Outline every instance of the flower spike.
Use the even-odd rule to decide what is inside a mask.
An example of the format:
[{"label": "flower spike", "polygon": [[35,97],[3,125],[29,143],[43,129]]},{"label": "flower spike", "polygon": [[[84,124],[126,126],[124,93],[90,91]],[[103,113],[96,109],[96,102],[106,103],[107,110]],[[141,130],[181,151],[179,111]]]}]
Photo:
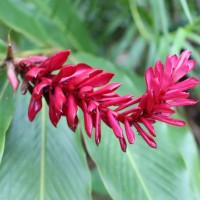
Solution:
[{"label": "flower spike", "polygon": [[114,134],[118,139],[121,148],[125,153],[127,146],[123,131],[124,129],[127,140],[132,145],[135,141],[134,128],[148,145],[153,148],[158,147],[155,141],[156,133],[154,127],[154,123],[158,121],[177,126],[184,126],[185,122],[181,120],[169,117],[176,111],[172,108],[178,106],[193,105],[198,102],[189,98],[189,93],[187,90],[192,88],[199,84],[198,79],[192,77],[182,80],[182,77],[194,68],[196,62],[189,59],[190,53],[187,49],[179,57],[176,55],[168,55],[164,64],[160,61],[157,61],[154,67],[149,67],[145,74],[146,88],[146,92],[138,97],[133,97],[133,95],[127,95],[121,96],[115,92],[122,84],[117,82],[109,83],[114,74],[110,72],[106,72],[101,69],[95,68],[83,63],[75,65],[71,64],[64,65],[70,53],[69,49],[57,53],[49,57],[39,56],[32,56],[25,59],[20,59],[14,63],[14,65],[8,67],[8,77],[15,92],[19,84],[17,73],[21,74],[24,83],[22,87],[23,94],[25,94],[29,86],[34,87],[31,91],[32,96],[28,110],[29,121],[33,121],[37,114],[42,109],[42,97],[44,97],[49,106],[49,116],[52,123],[55,127],[62,116],[66,117],[67,123],[72,132],[76,130],[79,120],[77,114],[79,108],[83,111],[85,130],[90,139],[94,135],[95,143],[99,145],[102,137],[101,128],[102,121],[113,130]]}]

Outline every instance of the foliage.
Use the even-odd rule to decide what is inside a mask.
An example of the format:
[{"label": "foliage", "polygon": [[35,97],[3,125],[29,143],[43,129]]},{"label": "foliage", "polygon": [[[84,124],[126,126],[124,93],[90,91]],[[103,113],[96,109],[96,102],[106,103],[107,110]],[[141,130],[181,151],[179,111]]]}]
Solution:
[{"label": "foliage", "polygon": [[[198,150],[190,126],[183,128],[157,123],[156,127],[158,148],[154,150],[149,148],[138,135],[134,145],[129,145],[126,154],[121,151],[117,141],[113,137],[109,128],[103,127],[102,142],[98,148],[94,143],[94,138],[85,137],[84,129],[80,126],[75,134],[70,131],[65,121],[60,121],[57,128],[53,127],[46,116],[45,108],[32,124],[27,119],[28,100],[31,98],[18,93],[14,95],[6,78],[4,66],[0,69],[0,157],[2,161],[0,167],[0,182],[1,190],[0,199],[88,199],[95,198],[97,193],[105,198],[120,199],[197,199],[200,195],[199,189],[200,185],[200,170]],[[179,53],[184,49],[188,48],[192,53],[192,57],[198,61],[195,70],[188,75],[199,77],[200,65],[199,49],[200,43],[199,29],[200,25],[199,4],[196,0],[189,1],[183,0],[176,1],[156,0],[126,0],[112,1],[50,0],[0,0],[0,59],[6,58],[6,38],[9,31],[15,47],[15,57],[25,57],[29,55],[48,55],[58,50],[65,49],[72,49],[73,55],[71,63],[84,62],[98,68],[102,68],[106,71],[110,71],[116,74],[114,81],[119,81],[124,84],[119,90],[121,95],[130,94],[139,95],[144,92],[144,83],[143,74],[146,67],[153,65],[157,59],[163,60],[167,54]],[[199,85],[193,92],[199,98]],[[87,163],[93,159],[93,167],[88,167]],[[96,169],[99,174],[96,178]],[[183,110],[179,115],[183,115]]]}]

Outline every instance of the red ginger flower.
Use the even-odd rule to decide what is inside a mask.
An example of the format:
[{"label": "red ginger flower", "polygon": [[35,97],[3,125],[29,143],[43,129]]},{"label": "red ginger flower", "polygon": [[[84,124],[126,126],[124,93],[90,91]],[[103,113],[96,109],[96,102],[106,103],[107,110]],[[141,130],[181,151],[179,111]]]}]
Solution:
[{"label": "red ginger flower", "polygon": [[[152,67],[148,68],[145,75],[146,83],[146,93],[134,99],[131,95],[119,96],[115,91],[122,83],[114,83],[108,84],[114,75],[113,73],[105,72],[101,69],[93,68],[83,63],[75,65],[70,64],[64,65],[71,51],[65,50],[48,57],[33,56],[23,60],[16,64],[16,67],[27,83],[33,85],[32,95],[28,111],[29,121],[33,121],[36,115],[42,107],[42,96],[44,96],[49,106],[49,115],[52,123],[55,127],[59,121],[61,116],[65,116],[69,127],[75,132],[78,122],[77,112],[79,107],[83,111],[85,130],[90,138],[92,135],[93,129],[95,129],[95,141],[97,145],[101,142],[101,120],[112,128],[115,135],[119,140],[122,150],[126,152],[126,141],[120,124],[124,124],[127,139],[129,143],[134,143],[135,137],[132,127],[133,125],[143,138],[151,147],[156,148],[156,143],[153,138],[157,135],[154,130],[153,124],[156,120],[165,122],[173,125],[180,126],[186,125],[183,121],[176,119],[169,118],[175,111],[170,107],[174,106],[193,105],[196,101],[188,99],[190,93],[184,92],[198,84],[197,78],[190,78],[183,81],[178,81],[193,68],[195,64],[195,60],[189,60],[190,52],[187,50],[182,53],[180,57],[175,56],[168,56],[166,60],[165,67],[159,60],[156,64],[154,70]],[[116,109],[111,109],[110,106],[116,106]],[[136,107],[126,108],[136,104]],[[54,71],[58,71],[57,75]]]},{"label": "red ginger flower", "polygon": [[[159,60],[156,64],[154,69],[151,67],[148,68],[145,75],[147,89],[145,94],[138,98],[134,99],[120,107],[117,108],[116,111],[120,111],[120,110],[139,102],[138,108],[128,110],[123,113],[119,115],[121,122],[128,120],[129,124],[135,126],[136,129],[147,143],[154,148],[156,147],[156,143],[152,137],[156,136],[154,129],[152,125],[156,120],[160,121],[177,126],[184,126],[186,122],[168,117],[176,112],[170,107],[175,106],[194,105],[197,101],[188,99],[189,93],[183,91],[195,86],[200,82],[195,78],[190,78],[182,81],[178,81],[191,70],[192,70],[196,62],[193,60],[188,60],[191,53],[187,50],[181,54],[179,58],[175,55],[167,57],[165,67]],[[146,129],[150,134],[149,134],[138,124],[143,124]]]}]

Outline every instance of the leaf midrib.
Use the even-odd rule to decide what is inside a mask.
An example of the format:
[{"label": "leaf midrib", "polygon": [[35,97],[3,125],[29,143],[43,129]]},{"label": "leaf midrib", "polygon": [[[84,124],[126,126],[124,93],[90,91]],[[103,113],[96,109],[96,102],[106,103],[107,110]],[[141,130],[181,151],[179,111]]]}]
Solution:
[{"label": "leaf midrib", "polygon": [[42,109],[42,118],[41,122],[42,124],[41,141],[41,158],[40,175],[40,200],[44,200],[45,198],[45,164],[46,148],[45,150],[46,144],[46,109],[45,102],[43,102],[43,106],[44,105]]},{"label": "leaf midrib", "polygon": [[151,196],[145,183],[140,172],[136,163],[132,155],[128,149],[126,152],[129,162],[130,161],[132,168],[133,166],[134,172],[135,172],[137,177],[138,177],[138,181],[139,180],[144,191],[146,195],[149,200],[153,200],[153,198]]}]

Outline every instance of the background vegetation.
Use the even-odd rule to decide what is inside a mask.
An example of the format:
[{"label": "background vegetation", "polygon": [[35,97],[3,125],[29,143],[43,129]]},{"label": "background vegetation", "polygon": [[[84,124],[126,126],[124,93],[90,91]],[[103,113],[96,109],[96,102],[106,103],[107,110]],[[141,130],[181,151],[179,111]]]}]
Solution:
[{"label": "background vegetation", "polygon": [[[81,124],[75,134],[68,129],[65,119],[61,121],[56,129],[49,122],[46,105],[33,123],[28,122],[27,111],[30,96],[14,95],[6,77],[5,69],[1,67],[0,72],[0,156],[1,160],[0,171],[0,199],[4,200],[23,199],[32,200],[39,199],[66,200],[81,199],[85,200],[92,199],[104,199],[127,200],[131,199],[154,200],[186,200],[200,199],[200,171],[198,142],[200,142],[199,117],[200,106],[179,111],[179,116],[188,121],[188,126],[183,128],[157,123],[156,127],[158,148],[155,150],[148,147],[138,134],[134,145],[129,145],[126,153],[122,152],[117,141],[109,128],[103,127],[102,141],[99,147],[95,145],[94,140],[87,137]],[[116,73],[114,81],[121,81],[124,85],[119,89],[120,94],[132,94],[136,96],[141,94],[145,91],[143,74],[147,67],[153,65],[160,58],[163,62],[168,54],[179,54],[184,49],[189,49],[192,53],[192,57],[198,61],[195,69],[189,76],[200,77],[200,4],[198,0],[181,0],[177,1],[167,0],[120,0],[116,1],[84,0],[0,0],[0,58],[4,60],[6,53],[6,43],[8,32],[10,32],[15,51],[15,57],[25,57],[31,55],[48,55],[62,49],[72,49],[72,55],[70,61],[74,63],[83,62],[95,67]],[[200,99],[199,86],[192,91],[194,98]]]}]

